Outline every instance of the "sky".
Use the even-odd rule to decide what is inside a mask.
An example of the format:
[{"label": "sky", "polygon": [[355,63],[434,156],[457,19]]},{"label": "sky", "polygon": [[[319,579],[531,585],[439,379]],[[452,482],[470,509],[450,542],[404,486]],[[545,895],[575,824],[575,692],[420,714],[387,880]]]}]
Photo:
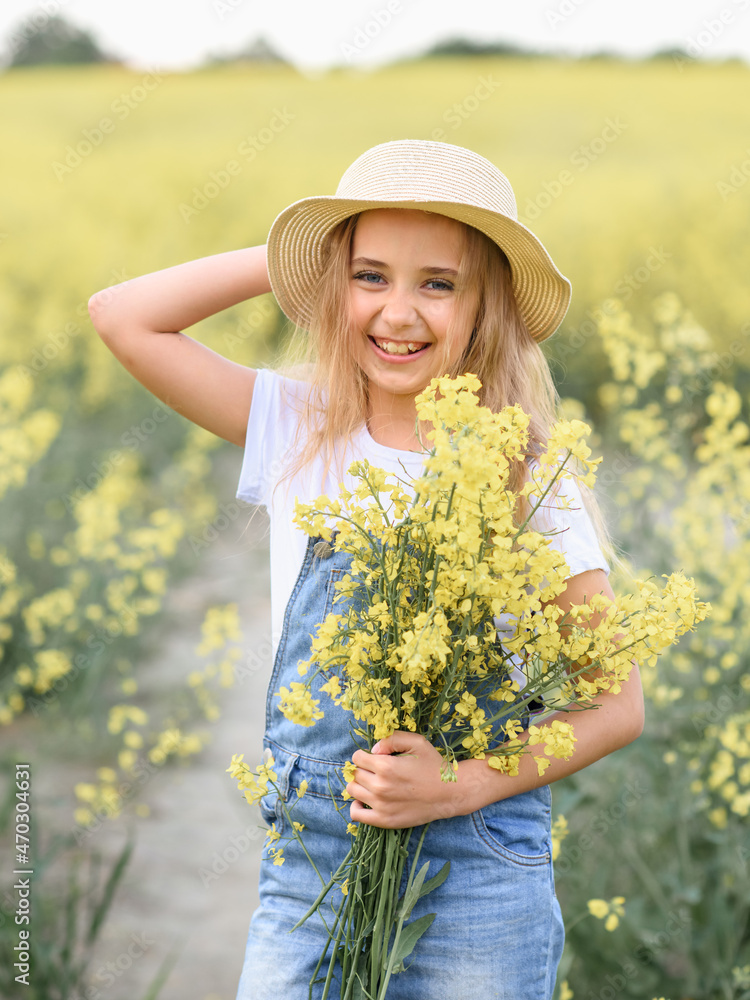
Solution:
[{"label": "sky", "polygon": [[163,0],[2,0],[0,7],[0,50],[11,52],[13,32],[31,15],[39,21],[56,12],[93,33],[103,48],[135,68],[189,70],[213,55],[230,55],[261,36],[299,69],[315,72],[334,65],[372,67],[424,51],[437,41],[458,36],[480,41],[507,41],[546,51],[560,51],[573,55],[605,50],[636,58],[664,48],[681,47],[697,58],[718,59],[737,56],[750,62],[750,0],[670,0],[419,0]]}]

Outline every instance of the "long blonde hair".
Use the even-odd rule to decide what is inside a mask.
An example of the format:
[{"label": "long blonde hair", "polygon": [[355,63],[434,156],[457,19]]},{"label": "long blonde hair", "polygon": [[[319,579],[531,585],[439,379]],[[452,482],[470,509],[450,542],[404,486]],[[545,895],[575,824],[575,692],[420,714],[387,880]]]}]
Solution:
[{"label": "long blonde hair", "polygon": [[[309,332],[298,330],[279,367],[286,374],[302,378],[311,385],[298,426],[296,448],[282,481],[297,473],[323,454],[325,469],[341,457],[340,444],[349,440],[366,422],[368,414],[368,383],[352,349],[354,333],[349,307],[349,268],[353,239],[359,217],[358,213],[342,221],[330,232],[322,248],[323,268],[312,310],[313,316]],[[452,365],[445,364],[443,373],[454,376],[468,372],[476,374],[482,384],[480,402],[494,411],[517,403],[530,417],[529,458],[543,447],[556,410],[557,395],[546,358],[529,333],[519,311],[513,291],[511,269],[507,256],[495,243],[478,230],[461,223],[464,239],[460,270],[462,276],[460,296],[477,290],[479,305],[472,334],[465,353]],[[512,486],[517,490],[527,475],[526,462],[519,462],[513,471]],[[446,340],[446,355],[451,336],[451,329]]]},{"label": "long blonde hair", "polygon": [[[323,268],[312,310],[313,317],[308,331],[296,328],[275,368],[282,374],[305,381],[310,387],[303,400],[295,441],[278,487],[323,455],[323,478],[332,464],[342,479],[345,445],[366,423],[368,415],[368,382],[352,348],[354,332],[349,303],[350,259],[359,213],[340,222],[327,236],[322,248]],[[518,491],[529,474],[529,461],[545,447],[549,431],[557,416],[559,399],[547,361],[538,343],[532,338],[521,315],[513,292],[511,264],[501,248],[477,229],[462,223],[464,241],[459,268],[462,277],[459,298],[476,290],[479,302],[472,335],[463,356],[451,365],[447,358],[453,329],[449,329],[445,344],[444,373],[452,376],[472,372],[481,381],[480,402],[495,412],[508,405],[518,404],[530,417],[528,454],[511,468],[511,489]],[[613,566],[621,564],[592,491],[579,482],[580,491],[604,554]],[[466,316],[457,308],[453,328]]]}]

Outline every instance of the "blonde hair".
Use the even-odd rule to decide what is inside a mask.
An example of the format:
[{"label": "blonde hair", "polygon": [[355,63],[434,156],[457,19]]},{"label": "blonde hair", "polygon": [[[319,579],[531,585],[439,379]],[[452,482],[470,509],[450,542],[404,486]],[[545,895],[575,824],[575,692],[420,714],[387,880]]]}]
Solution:
[{"label": "blonde hair", "polygon": [[[530,335],[513,294],[511,265],[503,250],[481,231],[460,222],[464,241],[459,268],[459,306],[445,342],[443,374],[454,376],[470,372],[481,380],[480,402],[495,412],[516,403],[530,416],[529,446],[525,460],[516,462],[511,472],[511,487],[517,492],[529,474],[528,461],[543,450],[560,402],[547,361],[539,345]],[[309,331],[297,329],[278,367],[283,374],[307,381],[310,386],[297,426],[295,445],[280,485],[322,455],[325,474],[332,464],[342,478],[343,445],[366,424],[368,413],[368,382],[352,348],[355,335],[349,305],[350,259],[359,213],[335,225],[322,246],[323,265]],[[471,337],[463,356],[450,366],[447,355],[454,327],[465,320],[465,309],[472,292],[476,292],[479,304]],[[591,493],[580,483],[581,493],[607,555],[612,551],[602,519]]]},{"label": "blonde hair", "polygon": [[[336,460],[337,443],[348,440],[367,422],[368,383],[352,349],[354,333],[349,308],[349,265],[353,239],[359,217],[357,213],[335,226],[322,247],[323,266],[309,331],[297,330],[279,368],[286,374],[301,378],[311,385],[300,424],[295,455],[284,478],[293,475],[322,454],[327,467]],[[546,359],[526,328],[513,295],[510,263],[501,249],[480,231],[459,222],[465,239],[459,270],[462,276],[459,298],[463,300],[473,289],[478,292],[479,307],[469,345],[461,358],[451,366],[444,364],[444,373],[453,376],[471,371],[482,382],[480,401],[494,411],[518,403],[531,417],[530,454],[542,448],[555,414],[557,396]],[[449,329],[445,344],[446,356],[453,330]],[[460,307],[453,326],[461,322]]]}]

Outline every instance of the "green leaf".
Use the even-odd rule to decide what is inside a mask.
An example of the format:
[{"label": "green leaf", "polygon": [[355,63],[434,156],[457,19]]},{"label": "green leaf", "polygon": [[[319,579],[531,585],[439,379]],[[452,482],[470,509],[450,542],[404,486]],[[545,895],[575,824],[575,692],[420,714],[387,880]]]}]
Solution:
[{"label": "green leaf", "polygon": [[394,943],[394,948],[391,955],[395,970],[412,951],[420,937],[428,930],[435,918],[436,914],[432,913],[423,916],[402,928],[398,941]]},{"label": "green leaf", "polygon": [[130,860],[134,847],[134,836],[131,832],[110,873],[98,902],[91,917],[85,942],[89,945],[96,940],[111,906],[118,885]]},{"label": "green leaf", "polygon": [[406,889],[397,914],[398,918],[405,920],[410,916],[414,906],[421,895],[421,889],[425,879],[427,871],[429,867],[429,862],[425,862],[418,872],[408,884]]},{"label": "green leaf", "polygon": [[180,949],[178,948],[169,953],[161,964],[155,976],[142,1000],[156,1000],[173,969],[180,955]]},{"label": "green leaf", "polygon": [[419,899],[440,886],[447,878],[450,871],[451,861],[446,861],[438,873],[423,884],[419,893]]},{"label": "green leaf", "polygon": [[360,976],[357,974],[353,983],[351,995],[352,1000],[367,1000],[371,995],[365,989],[362,983]]},{"label": "green leaf", "polygon": [[407,886],[398,914],[398,918],[408,919],[418,899],[423,897],[433,890],[437,888],[447,879],[451,865],[450,861],[446,861],[438,873],[431,878],[425,881],[426,873],[430,862],[425,863],[419,871],[411,884]]}]

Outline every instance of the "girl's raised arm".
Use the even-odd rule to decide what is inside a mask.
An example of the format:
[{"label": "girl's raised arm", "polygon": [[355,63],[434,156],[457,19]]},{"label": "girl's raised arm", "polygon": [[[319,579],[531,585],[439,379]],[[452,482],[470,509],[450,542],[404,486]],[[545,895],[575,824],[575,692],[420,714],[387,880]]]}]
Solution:
[{"label": "girl's raised arm", "polygon": [[137,380],[172,409],[220,437],[243,447],[256,372],[252,369],[231,361],[182,333],[182,329],[245,300],[270,291],[264,245],[206,257],[138,277],[95,293],[89,301],[89,312],[95,328],[109,349]]}]

